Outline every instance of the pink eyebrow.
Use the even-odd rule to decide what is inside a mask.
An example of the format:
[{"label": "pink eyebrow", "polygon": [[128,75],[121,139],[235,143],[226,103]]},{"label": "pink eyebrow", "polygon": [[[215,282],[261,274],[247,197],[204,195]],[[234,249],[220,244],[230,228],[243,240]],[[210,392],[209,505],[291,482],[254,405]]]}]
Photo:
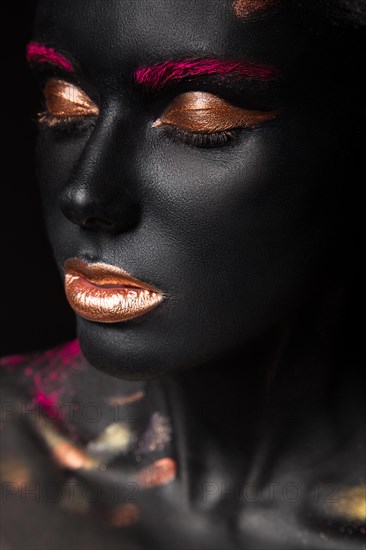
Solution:
[{"label": "pink eyebrow", "polygon": [[59,67],[69,72],[75,72],[73,64],[65,57],[54,49],[43,44],[36,42],[30,42],[26,48],[26,57],[29,63],[50,63]]},{"label": "pink eyebrow", "polygon": [[250,79],[265,80],[275,80],[279,78],[280,74],[277,69],[268,66],[255,64],[249,62],[231,61],[216,59],[204,59],[195,58],[176,61],[167,61],[150,66],[143,66],[138,68],[135,73],[135,79],[137,83],[155,90],[163,88],[169,83],[174,80],[182,80],[183,78],[202,75],[233,75]]}]

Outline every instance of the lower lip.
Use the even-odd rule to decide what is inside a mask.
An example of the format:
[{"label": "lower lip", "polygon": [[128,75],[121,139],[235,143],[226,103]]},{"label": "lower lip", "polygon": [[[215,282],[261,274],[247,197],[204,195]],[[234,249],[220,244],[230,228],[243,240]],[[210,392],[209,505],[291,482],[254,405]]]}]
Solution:
[{"label": "lower lip", "polygon": [[88,320],[103,323],[114,323],[128,320],[145,314],[154,309],[162,300],[162,295],[147,289],[124,285],[98,285],[91,282],[81,275],[70,274],[66,274],[65,283],[65,290],[68,301],[73,310],[80,316]]}]

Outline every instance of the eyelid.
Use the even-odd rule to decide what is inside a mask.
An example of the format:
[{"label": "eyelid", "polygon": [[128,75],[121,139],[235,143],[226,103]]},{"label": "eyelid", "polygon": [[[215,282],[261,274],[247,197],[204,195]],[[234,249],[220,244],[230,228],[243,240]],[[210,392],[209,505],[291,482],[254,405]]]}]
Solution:
[{"label": "eyelid", "polygon": [[58,119],[64,119],[80,117],[95,116],[99,115],[99,108],[83,90],[74,84],[63,80],[53,79],[47,82],[44,87],[44,94],[46,103],[47,113]]},{"label": "eyelid", "polygon": [[157,127],[169,125],[175,126],[187,132],[206,133],[220,132],[237,128],[251,128],[261,123],[275,118],[280,110],[262,111],[242,108],[233,105],[227,102],[223,99],[211,93],[194,91],[181,94],[174,100],[160,118],[155,121],[152,126]]}]

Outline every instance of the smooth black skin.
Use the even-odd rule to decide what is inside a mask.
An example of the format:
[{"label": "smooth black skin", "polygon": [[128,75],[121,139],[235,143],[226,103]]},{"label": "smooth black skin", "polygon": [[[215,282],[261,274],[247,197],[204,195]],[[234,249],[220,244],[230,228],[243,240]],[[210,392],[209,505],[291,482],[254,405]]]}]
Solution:
[{"label": "smooth black skin", "polygon": [[[65,259],[72,256],[114,264],[163,290],[167,297],[156,310],[138,319],[114,325],[99,324],[77,319],[78,335],[83,352],[92,368],[75,384],[80,401],[94,400],[103,384],[121,390],[131,383],[123,380],[147,380],[151,393],[161,390],[174,427],[173,452],[178,464],[178,481],[165,491],[149,492],[141,501],[146,513],[140,531],[146,537],[143,548],[219,548],[274,549],[321,548],[360,548],[360,538],[340,535],[339,523],[331,523],[320,505],[314,503],[313,488],[328,483],[349,487],[362,483],[364,451],[359,428],[361,394],[355,389],[345,389],[345,377],[337,380],[335,343],[339,343],[339,320],[347,295],[339,281],[339,258],[349,234],[349,206],[342,189],[352,157],[352,126],[331,83],[332,58],[321,38],[312,35],[290,6],[253,23],[238,22],[231,10],[231,2],[219,0],[182,1],[41,0],[33,37],[68,55],[79,65],[82,85],[100,105],[101,113],[94,128],[61,133],[53,129],[40,129],[37,151],[46,225],[60,273]],[[286,90],[279,100],[284,109],[278,118],[253,131],[243,131],[238,141],[226,147],[203,149],[172,141],[151,125],[181,88],[152,100],[133,85],[131,76],[136,67],[171,59],[202,56],[236,58],[275,65],[285,74]],[[211,495],[204,501],[202,490],[205,483],[237,489],[253,482],[258,487],[278,483],[281,491],[286,483],[298,483],[305,497],[293,505],[280,496],[273,505],[265,499],[252,507],[239,496]],[[79,532],[74,520],[65,525],[65,533]],[[95,548],[103,547],[103,535],[95,534]],[[116,532],[116,544],[124,540],[122,532]],[[123,467],[115,474],[123,481]]]},{"label": "smooth black skin", "polygon": [[[48,232],[60,272],[67,257],[74,256],[114,264],[161,289],[167,295],[162,305],[146,316],[124,323],[108,325],[77,319],[78,335],[84,353],[92,364],[121,378],[140,379],[183,368],[203,365],[234,348],[245,346],[248,341],[284,319],[305,298],[312,278],[319,278],[319,264],[334,236],[332,227],[339,190],[334,177],[348,137],[336,116],[329,92],[313,81],[306,73],[309,61],[317,54],[310,49],[312,43],[286,9],[275,17],[253,24],[242,23],[233,16],[229,2],[201,2],[192,10],[190,3],[147,2],[79,2],[72,8],[68,2],[40,2],[34,37],[67,53],[79,63],[88,92],[99,100],[101,113],[94,130],[83,134],[67,133],[62,137],[52,130],[41,131],[38,146],[40,177]],[[151,125],[171,99],[169,93],[155,101],[147,99],[131,84],[132,72],[139,66],[171,59],[204,56],[238,58],[276,65],[289,79],[283,114],[255,131],[242,132],[239,141],[230,147],[200,149],[171,141]]]}]

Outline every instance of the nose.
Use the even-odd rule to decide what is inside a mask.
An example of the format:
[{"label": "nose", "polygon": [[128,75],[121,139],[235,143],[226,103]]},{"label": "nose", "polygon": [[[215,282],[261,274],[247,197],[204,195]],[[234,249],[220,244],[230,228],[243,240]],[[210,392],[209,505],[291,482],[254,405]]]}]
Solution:
[{"label": "nose", "polygon": [[[130,168],[133,156],[131,151],[121,151],[121,139],[109,128],[99,131],[95,128],[93,133],[80,156],[68,181],[61,191],[59,197],[59,206],[64,216],[70,221],[85,229],[113,233],[128,231],[136,224],[139,218],[139,206],[136,198],[133,194],[133,184],[130,170],[124,160],[127,159]],[[119,151],[115,150],[119,144]]]},{"label": "nose", "polygon": [[100,230],[112,233],[117,233],[126,231],[130,229],[137,223],[139,216],[138,208],[130,196],[126,192],[116,195],[106,191],[98,193],[98,188],[84,187],[78,185],[74,179],[73,183],[64,188],[61,194],[59,201],[61,211],[68,220],[77,225],[86,229],[95,230]]}]

